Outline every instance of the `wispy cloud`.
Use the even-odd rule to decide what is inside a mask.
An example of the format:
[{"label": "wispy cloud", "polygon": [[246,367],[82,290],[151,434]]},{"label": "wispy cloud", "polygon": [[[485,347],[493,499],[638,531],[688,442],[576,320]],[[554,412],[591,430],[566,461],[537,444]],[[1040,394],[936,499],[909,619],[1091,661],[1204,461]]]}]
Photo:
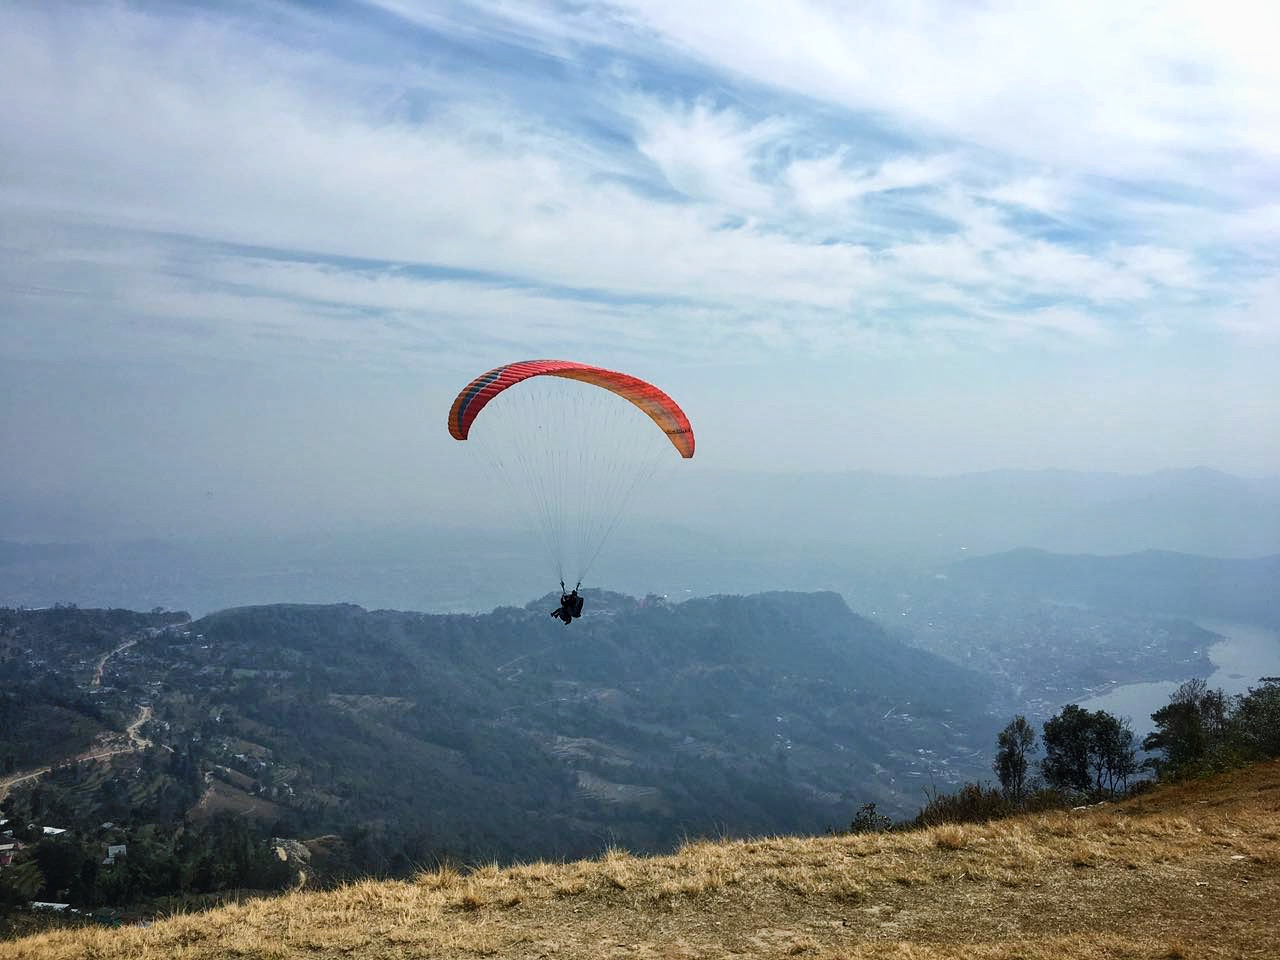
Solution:
[{"label": "wispy cloud", "polygon": [[[1107,324],[1107,310],[1200,285],[1208,275],[1201,236],[1172,236],[1165,247],[1107,238],[1089,229],[1080,205],[1107,196],[1095,180],[1082,197],[1072,182],[1099,175],[1180,180],[1207,194],[1214,184],[1195,178],[1209,141],[1256,166],[1269,156],[1266,137],[1244,136],[1233,99],[1271,77],[1266,60],[1235,61],[1224,86],[1206,81],[1207,71],[1226,69],[1225,53],[1175,18],[1123,57],[1115,14],[1088,7],[1066,38],[1059,36],[1066,9],[915,7],[864,22],[837,5],[799,4],[780,21],[769,6],[605,5],[568,15],[540,4],[449,8],[403,2],[380,7],[416,25],[417,61],[401,55],[382,70],[332,35],[291,34],[243,19],[111,6],[83,12],[8,10],[0,81],[19,94],[0,107],[5,163],[3,198],[10,208],[83,222],[273,249],[469,271],[542,290],[588,290],[622,299],[644,295],[745,317],[761,309],[845,310],[857,299],[917,300],[917,285],[953,285],[973,302],[975,319],[1013,299],[1059,299]],[[596,84],[596,129],[558,117],[554,97],[540,113],[519,97],[517,74],[497,89],[447,67],[453,43],[522,45],[577,65],[560,96],[586,72]],[[719,90],[689,99],[652,71],[657,57],[723,73]],[[1237,238],[1270,228],[1264,208],[1239,204],[1225,216]],[[830,118],[790,96],[801,95],[850,111],[834,143]],[[909,138],[886,141],[879,127],[860,125],[859,110],[890,118]],[[485,284],[476,279],[469,289],[483,310]],[[748,82],[782,97],[747,96]],[[894,321],[910,329],[911,312],[898,310]]]},{"label": "wispy cloud", "polygon": [[1205,341],[1274,348],[1280,251],[1280,61],[1270,48],[1278,14],[1269,4],[925,2],[874,8],[822,0],[731,3],[345,0],[320,8],[281,0],[265,7],[142,3],[7,5],[0,8],[0,333],[20,356],[346,357],[395,369],[442,357],[462,370],[494,356],[574,351],[607,359],[661,355],[683,365],[792,363],[853,357],[1075,351],[1092,358],[1139,356],[1155,341],[1203,357]]}]

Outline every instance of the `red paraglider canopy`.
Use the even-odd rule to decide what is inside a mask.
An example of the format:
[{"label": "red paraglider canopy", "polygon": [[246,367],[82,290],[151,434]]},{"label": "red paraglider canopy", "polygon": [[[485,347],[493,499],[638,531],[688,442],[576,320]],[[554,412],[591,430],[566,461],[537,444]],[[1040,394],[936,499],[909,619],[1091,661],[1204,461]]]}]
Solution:
[{"label": "red paraglider canopy", "polygon": [[488,402],[504,390],[531,377],[548,376],[567,378],[599,386],[629,401],[645,413],[663,430],[682,457],[691,458],[694,453],[695,440],[689,419],[671,397],[655,386],[628,374],[571,361],[553,360],[531,360],[507,364],[489,371],[475,379],[458,394],[449,413],[449,432],[456,440],[465,440],[475,419]]}]

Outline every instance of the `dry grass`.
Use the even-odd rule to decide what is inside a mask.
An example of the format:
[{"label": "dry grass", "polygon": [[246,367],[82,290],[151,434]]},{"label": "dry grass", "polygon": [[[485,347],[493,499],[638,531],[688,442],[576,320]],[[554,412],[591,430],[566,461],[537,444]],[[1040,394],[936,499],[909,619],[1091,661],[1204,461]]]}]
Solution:
[{"label": "dry grass", "polygon": [[360,882],[332,892],[295,893],[167,920],[146,929],[67,931],[0,945],[0,958],[221,960],[227,958],[406,960],[423,957],[606,958],[766,957],[1021,960],[1166,960],[1280,956],[1280,764],[1271,762],[1206,783],[1160,790],[1123,804],[1030,816],[985,825],[945,826],[905,833],[688,843],[670,857],[640,858],[613,848],[594,861],[480,867],[464,874],[447,867],[404,882]]}]

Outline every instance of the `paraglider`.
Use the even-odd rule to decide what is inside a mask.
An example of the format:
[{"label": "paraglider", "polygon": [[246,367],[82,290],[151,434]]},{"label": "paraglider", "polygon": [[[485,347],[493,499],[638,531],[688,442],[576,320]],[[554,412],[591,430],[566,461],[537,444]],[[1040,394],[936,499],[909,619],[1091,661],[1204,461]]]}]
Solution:
[{"label": "paraglider", "polygon": [[566,626],[573,620],[581,616],[584,603],[584,598],[578,594],[578,585],[570,592],[565,592],[565,584],[561,583],[562,594],[560,600],[560,606],[555,610],[551,611],[551,616],[561,619]]},{"label": "paraglider", "polygon": [[[582,615],[581,583],[633,496],[642,489],[664,462],[693,458],[695,443],[690,421],[678,404],[660,388],[633,375],[572,361],[534,360],[505,364],[476,377],[456,396],[448,416],[449,434],[459,441],[475,441],[487,456],[492,473],[506,483],[509,497],[538,528],[561,583],[561,603],[552,614],[566,624]],[[565,590],[565,580],[578,583],[571,592]]]}]

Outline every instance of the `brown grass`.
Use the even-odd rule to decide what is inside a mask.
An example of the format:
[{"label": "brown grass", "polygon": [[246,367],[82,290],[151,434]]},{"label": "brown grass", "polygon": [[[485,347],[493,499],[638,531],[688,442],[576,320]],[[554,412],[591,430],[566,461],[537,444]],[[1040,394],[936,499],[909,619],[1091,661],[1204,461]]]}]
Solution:
[{"label": "brown grass", "polygon": [[1280,956],[1280,767],[1271,762],[1203,783],[1154,791],[1132,801],[1073,812],[1054,812],[979,825],[946,825],[914,832],[688,843],[669,857],[641,858],[613,848],[596,860],[426,872],[408,882],[359,882],[331,892],[296,893],[168,919],[147,929],[64,931],[0,945],[0,958],[221,960],[228,958],[398,960],[413,958],[652,958],[781,957],[917,960],[1061,960],[1206,960]]}]

